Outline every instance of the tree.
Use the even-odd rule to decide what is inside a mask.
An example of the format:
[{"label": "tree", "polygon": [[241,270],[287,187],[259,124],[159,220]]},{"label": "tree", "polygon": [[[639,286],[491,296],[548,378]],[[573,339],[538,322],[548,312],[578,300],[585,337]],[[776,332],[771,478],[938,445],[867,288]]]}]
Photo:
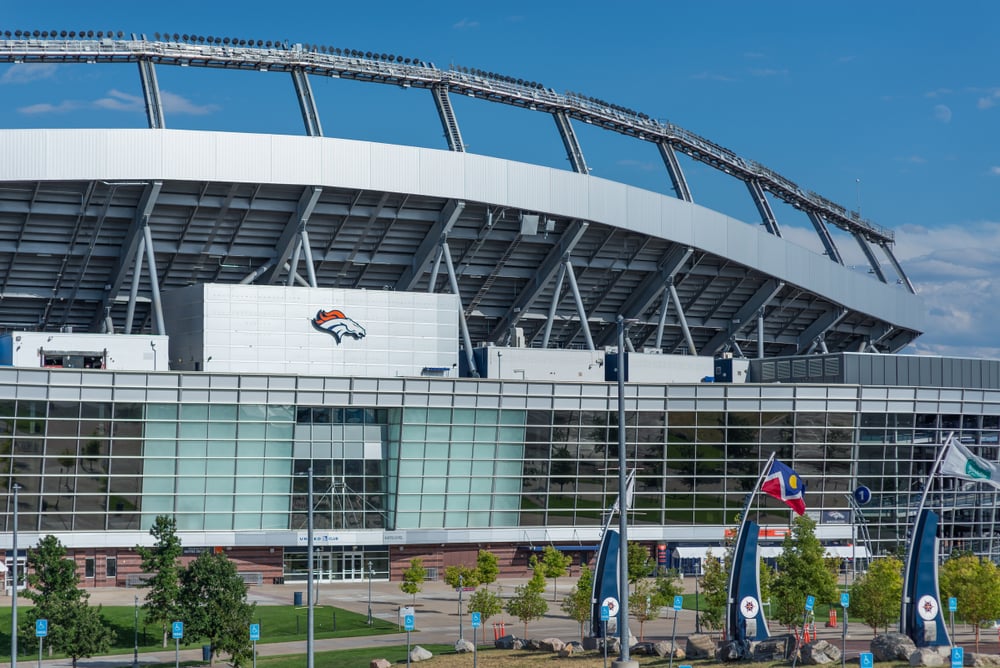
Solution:
[{"label": "tree", "polygon": [[415,558],[410,561],[410,566],[403,571],[400,587],[401,591],[412,596],[415,603],[415,595],[422,590],[422,585],[427,576],[427,570],[423,567],[421,558]]},{"label": "tree", "polygon": [[480,583],[478,577],[479,575],[477,569],[462,565],[447,566],[444,575],[444,582],[453,588],[466,587],[477,587]]},{"label": "tree", "polygon": [[545,578],[553,579],[553,601],[556,601],[557,589],[557,579],[568,574],[569,567],[572,563],[572,556],[565,554],[561,552],[551,545],[546,545],[543,551],[541,563]]},{"label": "tree", "polygon": [[[640,622],[640,641],[644,636],[644,626],[645,622],[658,618],[662,607],[668,604],[666,598],[655,581],[648,578],[643,578],[636,583],[635,590],[629,598],[629,613]],[[669,602],[672,603],[672,594]]]},{"label": "tree", "polygon": [[665,602],[663,605],[667,605],[672,604],[674,597],[684,593],[683,587],[679,581],[679,575],[676,569],[671,569],[664,572],[658,573],[655,579],[655,584],[657,591]]},{"label": "tree", "polygon": [[700,622],[706,629],[719,630],[724,629],[725,621],[725,610],[728,594],[728,583],[732,557],[732,551],[727,549],[724,553],[724,557],[721,561],[713,556],[711,549],[707,553],[704,566],[704,571],[700,579],[700,585],[703,602],[699,607]]},{"label": "tree", "polygon": [[815,535],[816,522],[808,516],[804,515],[793,519],[792,528],[783,541],[782,552],[777,558],[777,575],[771,587],[771,609],[775,620],[794,629],[802,619],[807,595],[813,595],[818,603],[836,604],[839,599],[836,570],[836,560],[826,558],[825,549]]},{"label": "tree", "polygon": [[234,666],[245,665],[251,658],[251,648],[248,631],[256,605],[247,603],[247,586],[237,572],[235,564],[228,559],[224,553],[205,550],[181,574],[181,586],[178,599],[185,624],[185,637],[206,639],[210,642],[212,651],[210,665],[214,665],[214,656],[224,653],[229,654]]},{"label": "tree", "polygon": [[593,600],[593,573],[587,565],[583,565],[576,585],[569,595],[564,598],[560,607],[568,616],[579,623],[581,638],[584,634],[584,625],[591,619]]},{"label": "tree", "polygon": [[519,619],[524,625],[525,637],[527,637],[527,631],[529,622],[542,617],[548,610],[548,605],[543,596],[545,585],[544,567],[534,555],[529,562],[533,570],[532,578],[526,583],[515,588],[514,596],[507,602],[506,610],[510,615]]},{"label": "tree", "polygon": [[490,552],[485,550],[479,550],[477,557],[477,569],[478,581],[482,584],[488,586],[497,580],[500,571],[497,556]]},{"label": "tree", "polygon": [[850,588],[851,601],[850,612],[852,617],[860,618],[873,629],[873,635],[877,634],[878,628],[883,627],[888,631],[889,624],[898,620],[903,589],[902,562],[894,557],[884,557],[871,562],[866,573],[856,579]]},{"label": "tree", "polygon": [[468,605],[468,612],[480,612],[481,619],[481,623],[485,626],[487,620],[499,614],[503,609],[502,599],[499,595],[484,588],[476,591],[470,595]]},{"label": "tree", "polygon": [[27,581],[29,589],[24,592],[25,597],[35,603],[28,611],[22,627],[27,637],[34,639],[34,624],[36,619],[46,619],[49,623],[49,634],[46,641],[51,651],[55,650],[68,655],[76,667],[78,659],[109,651],[115,635],[102,618],[100,607],[94,609],[88,605],[89,593],[79,589],[80,580],[74,561],[66,557],[66,549],[56,537],[49,535],[40,540],[38,546],[28,552],[27,561],[28,572]]},{"label": "tree", "polygon": [[163,647],[167,646],[168,632],[172,622],[179,618],[178,599],[179,592],[180,560],[182,549],[181,541],[176,535],[176,524],[173,518],[162,516],[157,516],[149,532],[156,540],[153,548],[137,546],[136,550],[141,559],[141,570],[152,576],[138,586],[148,588],[143,606],[148,621],[161,626]]},{"label": "tree", "polygon": [[648,577],[653,571],[655,564],[648,548],[640,543],[629,541],[627,550],[629,582],[634,587],[640,579]]},{"label": "tree", "polygon": [[1000,617],[1000,569],[992,561],[971,555],[949,558],[942,566],[939,577],[940,597],[955,596],[959,601],[962,617],[976,628],[976,651],[979,652],[980,626],[983,622]]}]

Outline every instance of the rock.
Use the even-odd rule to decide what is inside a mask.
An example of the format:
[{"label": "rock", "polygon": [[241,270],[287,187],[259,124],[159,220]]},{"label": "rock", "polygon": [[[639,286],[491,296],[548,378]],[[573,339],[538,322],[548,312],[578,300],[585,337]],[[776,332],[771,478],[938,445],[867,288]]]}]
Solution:
[{"label": "rock", "polygon": [[534,639],[526,639],[523,644],[524,649],[532,651],[538,651],[542,650],[541,641]]},{"label": "rock", "polygon": [[512,645],[512,649],[517,650],[521,650],[526,648],[528,641],[523,640],[515,637]]},{"label": "rock", "polygon": [[578,654],[582,651],[582,645],[577,642],[568,642],[558,653],[561,658],[570,658]]},{"label": "rock", "polygon": [[514,646],[518,639],[512,635],[505,635],[495,640],[495,649],[506,649],[510,650],[515,648]]},{"label": "rock", "polygon": [[916,651],[916,646],[908,636],[898,633],[889,633],[876,636],[870,643],[870,649],[876,662],[909,661],[910,656]]},{"label": "rock", "polygon": [[724,662],[732,662],[741,660],[748,658],[749,650],[749,646],[735,641],[727,641],[720,645],[717,652],[717,659]]},{"label": "rock", "polygon": [[392,668],[392,663],[388,660],[384,658],[377,659],[373,659],[370,661],[369,668]]},{"label": "rock", "polygon": [[801,649],[801,659],[803,664],[808,665],[823,665],[841,661],[841,651],[839,648],[825,640],[820,640],[804,645]]},{"label": "rock", "polygon": [[460,639],[456,641],[454,648],[456,653],[469,653],[473,652],[475,648],[472,642],[464,639]]},{"label": "rock", "polygon": [[692,659],[707,659],[714,658],[716,651],[715,641],[708,634],[691,634],[687,639],[685,650],[687,658]]},{"label": "rock", "polygon": [[769,639],[757,642],[751,644],[751,657],[754,662],[767,662],[785,660],[790,659],[795,649],[795,637],[790,634],[773,636]]},{"label": "rock", "polygon": [[630,654],[636,655],[649,656],[655,655],[654,647],[654,643],[650,642],[638,642],[630,648]]},{"label": "rock", "polygon": [[653,652],[656,656],[663,657],[667,657],[672,653],[674,659],[683,660],[687,657],[683,649],[666,641],[660,641],[653,644]]},{"label": "rock", "polygon": [[600,646],[600,639],[597,637],[589,636],[583,638],[582,645],[583,649],[588,651],[592,651],[597,650]]},{"label": "rock", "polygon": [[[946,664],[950,664],[950,648],[925,647],[919,648],[910,655],[909,660],[910,666],[941,666]],[[944,649],[946,653],[942,653],[941,649]]]},{"label": "rock", "polygon": [[[1000,666],[1000,656],[991,654],[964,653],[964,665],[976,668],[992,668]],[[950,652],[949,654],[949,661],[950,659]]]},{"label": "rock", "polygon": [[550,637],[551,638],[546,638],[539,641],[539,648],[541,651],[556,652],[560,652],[565,647],[565,643],[558,638]]},{"label": "rock", "polygon": [[416,662],[425,661],[433,658],[433,654],[428,650],[418,645],[411,649],[409,656],[410,662]]}]

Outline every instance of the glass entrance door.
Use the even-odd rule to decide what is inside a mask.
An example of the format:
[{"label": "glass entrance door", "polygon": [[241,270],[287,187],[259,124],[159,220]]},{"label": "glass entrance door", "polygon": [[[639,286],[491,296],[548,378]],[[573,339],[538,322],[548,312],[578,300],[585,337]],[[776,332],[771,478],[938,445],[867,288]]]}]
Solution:
[{"label": "glass entrance door", "polygon": [[365,574],[363,560],[363,554],[360,552],[344,552],[342,556],[341,564],[342,568],[340,575],[341,579],[345,581],[359,581],[365,579]]}]

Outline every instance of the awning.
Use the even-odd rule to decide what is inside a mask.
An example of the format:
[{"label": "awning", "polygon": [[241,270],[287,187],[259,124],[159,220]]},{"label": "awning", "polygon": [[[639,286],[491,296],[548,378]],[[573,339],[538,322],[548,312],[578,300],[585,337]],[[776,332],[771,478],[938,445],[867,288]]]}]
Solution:
[{"label": "awning", "polygon": [[711,551],[713,556],[717,558],[722,558],[725,553],[725,548],[718,546],[678,546],[673,549],[673,554],[674,558],[683,559],[704,559],[708,557],[708,553]]},{"label": "awning", "polygon": [[861,559],[866,559],[870,558],[870,554],[865,546],[858,545],[852,546],[826,546],[826,552],[828,557],[835,557],[843,559],[850,559],[854,558]]},{"label": "awning", "polygon": [[[599,550],[599,545],[555,545],[554,548],[559,551],[566,552],[595,552]],[[528,546],[519,546],[520,549],[536,552],[543,552],[548,545],[530,545]]]},{"label": "awning", "polygon": [[[673,557],[679,559],[706,559],[710,550],[714,557],[722,559],[725,553],[725,548],[717,546],[678,546],[673,549]],[[866,546],[856,545],[854,546],[826,546],[826,557],[850,559],[852,558],[863,559],[871,558]],[[768,559],[777,558],[782,552],[782,546],[758,546],[758,557]]]}]

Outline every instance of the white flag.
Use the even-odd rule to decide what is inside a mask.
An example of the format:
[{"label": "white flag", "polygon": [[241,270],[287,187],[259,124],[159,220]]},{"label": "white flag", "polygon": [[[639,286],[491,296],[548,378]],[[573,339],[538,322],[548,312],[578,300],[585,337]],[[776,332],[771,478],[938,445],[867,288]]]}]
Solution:
[{"label": "white flag", "polygon": [[1000,490],[1000,466],[975,455],[956,438],[951,437],[946,445],[948,449],[942,462],[940,470],[942,474],[953,476],[966,480],[986,483]]},{"label": "white flag", "polygon": [[[628,474],[626,483],[625,504],[626,510],[631,510],[633,506],[634,493],[636,470],[634,469]],[[620,493],[612,508],[612,513],[619,511],[620,499]]]}]

